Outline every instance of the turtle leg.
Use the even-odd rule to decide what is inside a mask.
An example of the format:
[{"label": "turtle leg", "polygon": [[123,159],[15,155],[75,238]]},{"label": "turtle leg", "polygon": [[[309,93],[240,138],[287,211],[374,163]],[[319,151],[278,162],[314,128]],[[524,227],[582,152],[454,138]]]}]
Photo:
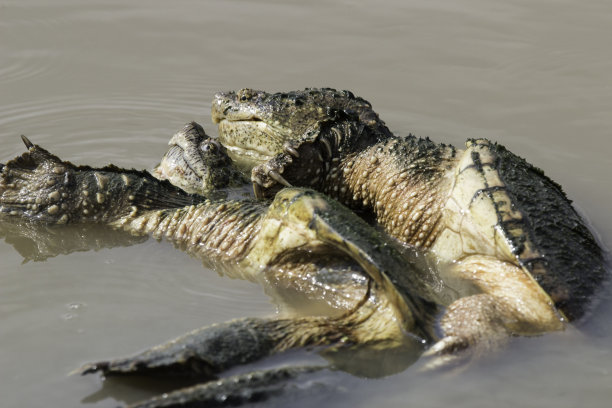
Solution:
[{"label": "turtle leg", "polygon": [[129,405],[128,408],[158,408],[191,407],[232,407],[264,402],[289,392],[292,399],[299,398],[312,398],[333,392],[335,387],[331,386],[327,381],[308,381],[313,373],[318,373],[327,367],[319,366],[306,366],[304,367],[282,367],[245,373],[222,378],[216,381],[199,384],[181,389]]},{"label": "turtle leg", "polygon": [[[402,254],[397,246],[386,237],[338,202],[314,191],[296,188],[287,188],[279,192],[270,206],[265,219],[271,225],[275,225],[272,220],[278,220],[295,234],[301,234],[308,237],[307,242],[319,242],[348,256],[359,264],[366,274],[376,283],[377,289],[383,292],[395,309],[394,314],[404,329],[409,331],[424,342],[428,341],[435,337],[432,330],[437,310],[436,306],[420,297],[419,279],[416,264]],[[253,247],[252,254],[265,253],[270,243],[266,240],[261,240],[257,243],[266,248]],[[283,234],[276,233],[275,229],[276,236],[282,238]]]},{"label": "turtle leg", "polygon": [[256,318],[244,318],[210,326],[199,329],[161,345],[156,346],[130,357],[87,364],[75,372],[82,374],[100,372],[107,376],[120,375],[180,376],[208,380],[216,379],[220,373],[233,367],[246,364],[293,349],[312,347],[326,347],[324,351],[332,354],[341,350],[348,350],[356,346],[369,347],[372,351],[394,349],[412,350],[414,356],[422,350],[423,344],[407,334],[394,316],[395,308],[384,294],[379,291],[375,282],[369,281],[365,293],[359,292],[360,300],[344,313],[338,316],[309,316],[276,319]]},{"label": "turtle leg", "polygon": [[161,345],[156,346],[130,357],[87,364],[74,372],[84,374],[100,372],[107,376],[122,375],[183,376],[209,380],[216,378],[217,374],[235,366],[250,363],[271,355],[293,348],[324,345],[338,343],[351,336],[349,330],[341,320],[319,317],[305,317],[292,319],[279,319],[245,318],[201,328]]},{"label": "turtle leg", "polygon": [[475,357],[488,353],[501,347],[508,339],[511,333],[504,324],[501,312],[494,297],[486,294],[479,294],[465,297],[453,302],[446,310],[440,322],[440,327],[444,336],[422,355],[429,359],[425,364],[425,369],[429,370],[460,365]]},{"label": "turtle leg", "polygon": [[76,166],[69,162],[60,159],[39,146],[33,144],[24,136],[24,142],[28,150],[22,155],[6,163],[0,171],[0,216],[14,216],[51,224],[82,223],[108,223],[137,210],[141,211],[170,208],[178,208],[204,201],[203,197],[190,195],[167,182],[161,182],[146,172],[120,169],[112,165],[101,168],[94,168],[87,166]]},{"label": "turtle leg", "polygon": [[423,354],[431,359],[425,364],[425,368],[429,369],[453,365],[498,348],[509,340],[512,335],[530,336],[564,329],[564,318],[554,306],[553,302],[528,272],[516,265],[488,256],[471,256],[451,266],[450,274],[455,278],[467,281],[474,285],[480,293],[460,298],[449,305],[440,321],[443,337]]}]

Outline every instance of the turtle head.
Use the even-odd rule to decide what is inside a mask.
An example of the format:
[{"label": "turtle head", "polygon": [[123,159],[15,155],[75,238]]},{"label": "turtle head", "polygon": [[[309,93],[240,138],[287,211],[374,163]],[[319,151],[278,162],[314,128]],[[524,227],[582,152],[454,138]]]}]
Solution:
[{"label": "turtle head", "polygon": [[228,152],[233,159],[248,167],[252,167],[267,161],[284,150],[289,142],[300,142],[317,134],[322,125],[347,120],[358,121],[368,126],[385,125],[372,109],[370,103],[348,91],[338,91],[328,88],[308,88],[302,91],[295,91],[279,93],[271,93],[250,89],[217,93],[212,104],[212,120],[219,125],[219,141],[228,148]]},{"label": "turtle head", "polygon": [[208,136],[199,124],[191,122],[173,136],[169,142],[169,148],[159,164],[153,171],[153,175],[159,179],[167,180],[189,193],[206,195],[215,190],[236,185],[242,185],[246,180],[233,166],[225,148],[215,139]]}]

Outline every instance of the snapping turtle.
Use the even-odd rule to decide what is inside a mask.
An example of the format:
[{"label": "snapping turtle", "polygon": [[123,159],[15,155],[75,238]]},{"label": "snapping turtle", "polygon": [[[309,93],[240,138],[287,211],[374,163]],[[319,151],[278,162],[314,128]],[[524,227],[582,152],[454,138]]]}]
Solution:
[{"label": "snapping turtle", "polygon": [[173,136],[168,143],[169,148],[159,164],[154,169],[152,173],[156,178],[169,181],[174,185],[189,193],[202,195],[211,194],[227,188],[242,186],[247,182],[246,177],[235,167],[226,150],[216,139],[210,138],[199,124],[191,122]]},{"label": "snapping turtle", "polygon": [[[109,166],[101,168],[74,165],[62,160],[24,138],[28,152],[0,166],[0,217],[21,218],[45,224],[101,223],[137,235],[150,234],[157,238],[165,238],[218,271],[267,285],[283,303],[300,308],[309,303],[316,305],[317,313],[276,318],[245,318],[196,330],[184,336],[131,357],[89,364],[80,369],[81,373],[101,372],[107,375],[186,375],[202,381],[218,380],[180,390],[133,406],[147,407],[231,405],[265,398],[281,391],[281,382],[319,367],[284,368],[222,378],[217,376],[229,368],[297,347],[335,345],[325,350],[333,360],[334,349],[368,348],[374,351],[397,350],[408,359],[395,365],[409,364],[417,357],[424,344],[434,337],[432,324],[437,308],[413,292],[411,278],[416,272],[394,245],[343,206],[321,194],[308,189],[292,188],[281,190],[269,205],[247,200],[212,200],[202,195],[189,194],[165,180],[159,180],[145,172]],[[200,163],[215,154],[223,157],[224,149],[175,151],[162,160],[161,166],[171,170],[173,161],[181,161],[194,152]],[[197,140],[202,145],[210,143],[200,127],[190,124],[174,139]],[[210,189],[203,177],[193,183],[193,189]],[[227,178],[212,178],[214,187],[226,186]],[[183,162],[178,168],[191,174],[193,167],[186,169]],[[177,174],[170,171],[163,174],[171,179]]]},{"label": "snapping turtle", "polygon": [[503,342],[509,335],[533,335],[564,328],[567,320],[575,320],[584,315],[593,296],[605,277],[604,257],[601,249],[560,186],[538,169],[500,145],[484,139],[469,139],[464,150],[410,135],[403,137],[393,135],[368,102],[348,92],[325,88],[279,93],[269,93],[250,89],[216,94],[212,107],[212,116],[219,128],[219,139],[232,157],[247,162],[252,168],[252,180],[257,197],[268,195],[283,186],[306,186],[328,194],[361,214],[373,218],[390,235],[405,245],[430,250],[440,260],[442,280],[457,291],[454,296],[432,299],[448,306],[441,320],[442,338],[427,354],[456,355],[458,350],[475,351]]}]

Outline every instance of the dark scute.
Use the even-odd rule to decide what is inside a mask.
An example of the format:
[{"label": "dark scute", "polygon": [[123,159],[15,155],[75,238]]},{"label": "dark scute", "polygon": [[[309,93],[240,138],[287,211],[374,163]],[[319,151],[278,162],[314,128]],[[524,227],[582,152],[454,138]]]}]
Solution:
[{"label": "dark scute", "polygon": [[[543,257],[536,262],[525,262],[525,266],[534,273],[534,277],[555,302],[556,306],[571,320],[575,320],[583,316],[596,292],[606,279],[605,258],[602,250],[580,216],[573,207],[560,186],[545,175],[542,170],[538,169],[500,145],[495,144],[491,147],[497,155],[497,165],[499,172],[518,208],[527,219],[527,228],[532,232],[530,237]],[[536,271],[546,271],[541,274]]]}]

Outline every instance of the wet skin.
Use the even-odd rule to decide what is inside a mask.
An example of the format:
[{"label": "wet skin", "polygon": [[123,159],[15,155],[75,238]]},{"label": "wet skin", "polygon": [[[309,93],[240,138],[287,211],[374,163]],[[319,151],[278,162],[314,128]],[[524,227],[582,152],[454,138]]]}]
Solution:
[{"label": "wet skin", "polygon": [[440,324],[445,336],[427,352],[452,357],[460,350],[476,353],[502,343],[511,335],[532,335],[563,329],[568,321],[582,317],[606,275],[602,250],[559,186],[538,169],[498,144],[485,140],[468,140],[463,150],[410,135],[405,137],[393,136],[368,102],[348,92],[329,89],[310,89],[280,93],[243,89],[217,94],[212,104],[212,120],[218,124],[220,141],[235,158],[250,159],[251,177],[257,197],[271,196],[282,186],[306,186],[328,194],[366,217],[372,217],[390,235],[405,245],[429,250],[445,265],[443,280],[459,294],[448,302],[438,298],[431,299],[448,306]]},{"label": "wet skin", "polygon": [[[107,375],[137,375],[188,376],[206,382],[229,368],[295,348],[326,346],[326,357],[333,360],[334,349],[366,348],[373,353],[397,352],[408,357],[387,368],[392,372],[411,364],[433,336],[433,323],[436,307],[413,293],[409,278],[414,268],[391,242],[340,204],[312,190],[288,189],[279,192],[270,205],[249,200],[212,200],[202,195],[194,195],[141,171],[120,169],[114,166],[95,168],[65,162],[24,138],[28,152],[0,166],[0,216],[8,220],[24,219],[44,226],[58,224],[103,224],[139,236],[147,234],[167,239],[186,252],[203,260],[204,264],[229,275],[259,282],[290,310],[298,311],[309,303],[316,303],[317,314],[293,313],[281,318],[247,318],[203,328],[131,357],[89,364],[80,369],[81,373],[101,372]],[[146,401],[136,406],[181,406],[182,401],[204,405],[217,401],[221,393],[230,397],[229,402],[249,402],[248,394],[263,398],[279,392],[279,379],[291,379],[314,368],[271,370],[240,379],[234,377],[175,391],[170,397]],[[189,124],[180,138],[189,139],[201,130]],[[184,155],[171,155],[181,161]]]}]

